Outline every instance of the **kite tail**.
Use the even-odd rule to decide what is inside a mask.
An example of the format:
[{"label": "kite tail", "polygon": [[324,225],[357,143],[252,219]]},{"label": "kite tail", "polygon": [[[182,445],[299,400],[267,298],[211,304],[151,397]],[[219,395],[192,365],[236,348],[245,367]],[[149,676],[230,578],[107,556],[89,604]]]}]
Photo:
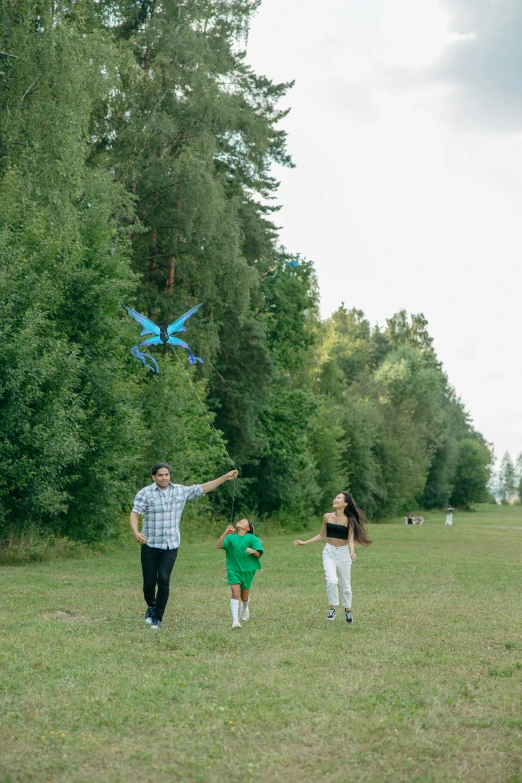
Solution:
[{"label": "kite tail", "polygon": [[130,349],[131,354],[140,359],[144,365],[152,371],[159,374],[159,370],[158,365],[155,359],[151,356],[147,354],[141,352],[139,349],[140,346],[135,346]]},{"label": "kite tail", "polygon": [[190,348],[188,350],[188,360],[191,365],[193,365],[197,362],[203,363],[203,360],[199,357],[195,357],[192,352]]}]

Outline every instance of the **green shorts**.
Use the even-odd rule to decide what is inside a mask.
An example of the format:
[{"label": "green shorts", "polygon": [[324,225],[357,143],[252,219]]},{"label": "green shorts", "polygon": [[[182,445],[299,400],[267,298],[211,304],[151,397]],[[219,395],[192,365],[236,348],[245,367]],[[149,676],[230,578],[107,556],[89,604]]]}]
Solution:
[{"label": "green shorts", "polygon": [[234,571],[228,570],[228,574],[227,581],[228,585],[234,585],[239,584],[242,589],[248,590],[252,585],[253,580],[256,572],[255,570],[249,571]]}]

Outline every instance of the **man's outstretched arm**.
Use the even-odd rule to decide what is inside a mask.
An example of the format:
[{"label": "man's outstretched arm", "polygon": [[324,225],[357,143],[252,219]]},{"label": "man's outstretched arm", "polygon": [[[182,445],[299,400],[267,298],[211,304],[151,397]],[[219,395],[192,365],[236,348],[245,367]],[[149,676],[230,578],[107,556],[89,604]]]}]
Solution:
[{"label": "man's outstretched arm", "polygon": [[227,481],[236,479],[238,475],[238,470],[233,470],[228,473],[220,477],[208,482],[202,483],[202,490],[204,494],[207,494],[215,489]]}]

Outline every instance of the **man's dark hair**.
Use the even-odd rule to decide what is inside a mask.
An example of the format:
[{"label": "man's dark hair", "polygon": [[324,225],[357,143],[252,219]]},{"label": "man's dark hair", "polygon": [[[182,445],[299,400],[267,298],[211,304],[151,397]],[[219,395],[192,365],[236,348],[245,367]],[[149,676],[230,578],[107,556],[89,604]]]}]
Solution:
[{"label": "man's dark hair", "polygon": [[155,476],[160,469],[165,468],[170,472],[170,466],[167,464],[162,462],[154,465],[151,469],[151,476]]}]

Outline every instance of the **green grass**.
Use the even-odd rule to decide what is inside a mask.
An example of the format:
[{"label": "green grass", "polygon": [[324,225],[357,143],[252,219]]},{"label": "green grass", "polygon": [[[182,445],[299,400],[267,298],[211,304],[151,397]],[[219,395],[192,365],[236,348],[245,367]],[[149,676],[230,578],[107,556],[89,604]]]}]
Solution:
[{"label": "green grass", "polygon": [[144,626],[138,548],[129,544],[101,556],[1,568],[0,643],[0,780],[4,783],[27,781],[60,783],[225,782],[311,783],[316,781],[385,783],[389,781],[507,783],[522,782],[522,715],[520,710],[522,671],[522,605],[521,598],[522,508],[483,507],[478,513],[456,513],[454,528],[443,527],[444,514],[427,514],[424,527],[407,527],[400,521],[371,527],[374,546],[360,550],[352,571],[354,626],[324,620],[327,607],[319,544],[294,550],[290,534],[264,538],[266,553],[252,592],[251,619],[241,631],[230,631],[229,595],[219,553],[210,541],[181,545],[163,630],[156,635]]}]

